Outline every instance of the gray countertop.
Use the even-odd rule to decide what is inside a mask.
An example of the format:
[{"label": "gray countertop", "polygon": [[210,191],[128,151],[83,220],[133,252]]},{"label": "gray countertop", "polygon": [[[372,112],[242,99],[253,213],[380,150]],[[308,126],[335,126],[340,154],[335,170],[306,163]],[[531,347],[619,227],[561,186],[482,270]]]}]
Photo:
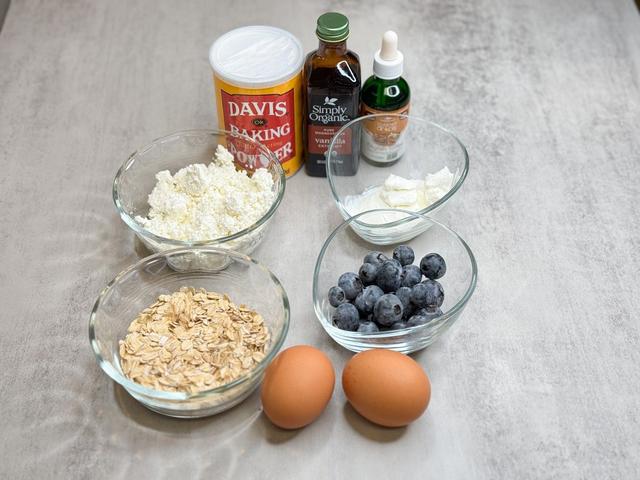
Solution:
[{"label": "gray countertop", "polygon": [[[0,36],[0,283],[0,392],[3,418],[0,430],[0,477],[5,478],[428,478],[443,479],[640,478],[640,276],[640,18],[631,0],[453,0],[379,2],[375,7],[351,0],[328,2],[156,2],[41,2],[13,1]],[[454,129],[468,147],[472,163],[469,177],[443,218],[468,241],[479,260],[479,287],[459,322],[431,347],[415,356],[431,377],[434,395],[426,415],[406,429],[386,430],[369,424],[347,407],[339,384],[326,412],[312,426],[296,432],[278,431],[263,418],[257,394],[224,415],[193,421],[171,420],[145,410],[104,375],[91,355],[87,335],[88,314],[100,290],[117,272],[136,260],[132,235],[115,213],[110,194],[113,175],[128,154],[151,139],[176,130],[216,125],[207,47],[220,34],[239,25],[265,23],[291,30],[309,51],[315,46],[314,23],[318,14],[335,8],[349,15],[353,27],[349,46],[360,53],[366,76],[383,30],[397,29],[414,95],[412,111]],[[329,339],[315,320],[311,303],[311,272],[322,241],[340,221],[325,181],[298,173],[290,182],[267,239],[254,254],[277,273],[292,300],[292,324],[286,344],[310,343],[327,352],[339,373],[350,354]]]}]

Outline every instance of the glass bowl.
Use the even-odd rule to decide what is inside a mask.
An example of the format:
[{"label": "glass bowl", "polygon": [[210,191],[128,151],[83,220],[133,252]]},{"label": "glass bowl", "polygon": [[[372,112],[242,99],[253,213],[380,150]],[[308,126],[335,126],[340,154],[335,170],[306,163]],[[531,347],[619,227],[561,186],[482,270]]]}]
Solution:
[{"label": "glass bowl", "polygon": [[[361,212],[375,208],[388,209],[390,205],[369,203],[365,205],[354,203],[356,197],[364,193],[372,193],[374,189],[381,187],[390,174],[414,180],[424,180],[428,174],[433,174],[447,167],[453,176],[449,186],[443,185],[441,194],[429,199],[425,208],[401,207],[425,215],[434,216],[461,187],[469,171],[469,159],[465,146],[448,130],[432,122],[413,116],[394,114],[376,114],[358,118],[344,125],[331,140],[327,153],[326,173],[334,200],[342,216],[345,220]],[[358,224],[352,226],[358,235],[369,242],[384,245],[406,241],[427,229],[427,223],[411,221],[412,229],[403,224],[404,215],[391,212],[384,218],[363,217]],[[375,227],[396,221],[396,229],[379,229]],[[345,145],[354,145],[359,147],[356,151],[345,155]],[[377,125],[376,136],[371,136],[372,125]],[[398,158],[396,162],[385,160],[391,157]],[[377,158],[372,161],[368,156]]]},{"label": "glass bowl", "polygon": [[477,266],[473,253],[463,239],[448,227],[424,215],[406,211],[406,221],[410,226],[428,224],[428,229],[420,235],[405,243],[414,249],[416,258],[413,264],[418,264],[423,256],[433,252],[438,253],[445,259],[447,266],[446,274],[439,280],[444,289],[445,297],[442,309],[443,314],[423,325],[396,330],[387,330],[368,334],[342,330],[333,325],[331,318],[335,309],[329,304],[327,296],[330,287],[336,285],[339,277],[342,273],[351,271],[357,273],[365,255],[371,251],[381,251],[391,258],[394,246],[381,248],[377,245],[366,242],[355,234],[352,228],[364,214],[360,214],[347,220],[337,227],[324,243],[317,260],[314,272],[313,287],[313,300],[315,313],[320,323],[327,333],[338,343],[349,350],[356,352],[374,348],[385,348],[405,353],[409,353],[425,348],[433,342],[458,319],[474,291],[477,280]]},{"label": "glass bowl", "polygon": [[[172,134],[155,140],[145,147],[131,154],[118,171],[113,182],[113,200],[120,216],[147,248],[153,252],[157,252],[182,247],[193,247],[214,246],[228,249],[249,255],[262,241],[269,223],[281,202],[285,188],[285,174],[275,155],[263,145],[245,136],[222,130],[189,130]],[[259,220],[245,229],[225,237],[200,241],[182,241],[159,236],[149,231],[136,221],[135,216],[147,216],[149,208],[147,198],[156,184],[155,176],[159,171],[168,170],[173,174],[180,169],[194,163],[210,164],[218,145],[226,146],[234,155],[238,167],[249,172],[261,167],[268,169],[274,181],[274,200],[271,206]]]},{"label": "glass bowl", "polygon": [[[109,377],[126,389],[129,394],[149,409],[168,416],[184,418],[196,418],[215,414],[231,408],[247,397],[261,382],[264,371],[282,346],[288,331],[290,314],[288,298],[278,279],[266,268],[254,260],[242,254],[218,248],[204,247],[197,249],[185,248],[162,252],[144,258],[115,277],[100,294],[90,315],[89,330],[90,343],[99,365]],[[244,304],[261,314],[271,333],[271,338],[263,360],[249,373],[223,386],[196,393],[173,392],[150,389],[128,379],[122,372],[119,359],[119,340],[125,338],[129,324],[144,309],[156,301],[158,295],[171,293],[183,286],[189,286],[227,294],[235,304]],[[224,265],[223,269],[204,269],[190,265]],[[194,257],[212,257],[204,261],[194,261]]]}]

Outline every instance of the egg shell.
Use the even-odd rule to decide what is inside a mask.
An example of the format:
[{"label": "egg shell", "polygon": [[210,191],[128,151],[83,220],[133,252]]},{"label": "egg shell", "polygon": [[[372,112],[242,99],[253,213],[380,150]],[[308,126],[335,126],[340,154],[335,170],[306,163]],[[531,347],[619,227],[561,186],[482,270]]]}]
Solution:
[{"label": "egg shell", "polygon": [[387,427],[398,427],[407,425],[421,416],[428,406],[431,394],[430,381],[420,365],[409,356],[394,351],[382,349],[374,349],[358,353],[349,360],[342,373],[342,386],[348,401],[358,413],[372,422]]},{"label": "egg shell", "polygon": [[265,415],[276,425],[285,429],[296,429],[308,425],[318,418],[328,404],[333,392],[335,381],[335,374],[334,369],[328,357],[321,351],[310,346],[298,345],[287,349],[279,353],[266,369],[261,391],[261,399]]}]

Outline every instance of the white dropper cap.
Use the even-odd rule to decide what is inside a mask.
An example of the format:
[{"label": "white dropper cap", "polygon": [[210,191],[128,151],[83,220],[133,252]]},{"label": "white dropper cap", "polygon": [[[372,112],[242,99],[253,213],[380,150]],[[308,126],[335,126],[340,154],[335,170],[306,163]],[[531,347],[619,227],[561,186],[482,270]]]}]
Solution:
[{"label": "white dropper cap", "polygon": [[403,54],[397,49],[398,41],[398,37],[396,33],[390,30],[384,33],[382,40],[382,44],[381,49],[376,52],[374,56],[373,72],[376,77],[383,79],[394,79],[400,77],[403,72]]}]

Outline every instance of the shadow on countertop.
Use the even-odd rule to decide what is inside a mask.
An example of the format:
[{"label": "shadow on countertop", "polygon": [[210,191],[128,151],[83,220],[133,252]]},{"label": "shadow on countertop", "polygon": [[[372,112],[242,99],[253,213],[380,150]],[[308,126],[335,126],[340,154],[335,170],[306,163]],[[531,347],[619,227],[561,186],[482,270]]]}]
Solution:
[{"label": "shadow on countertop", "polygon": [[0,0],[0,31],[1,33],[2,29],[4,23],[4,20],[10,4],[10,0]]}]

